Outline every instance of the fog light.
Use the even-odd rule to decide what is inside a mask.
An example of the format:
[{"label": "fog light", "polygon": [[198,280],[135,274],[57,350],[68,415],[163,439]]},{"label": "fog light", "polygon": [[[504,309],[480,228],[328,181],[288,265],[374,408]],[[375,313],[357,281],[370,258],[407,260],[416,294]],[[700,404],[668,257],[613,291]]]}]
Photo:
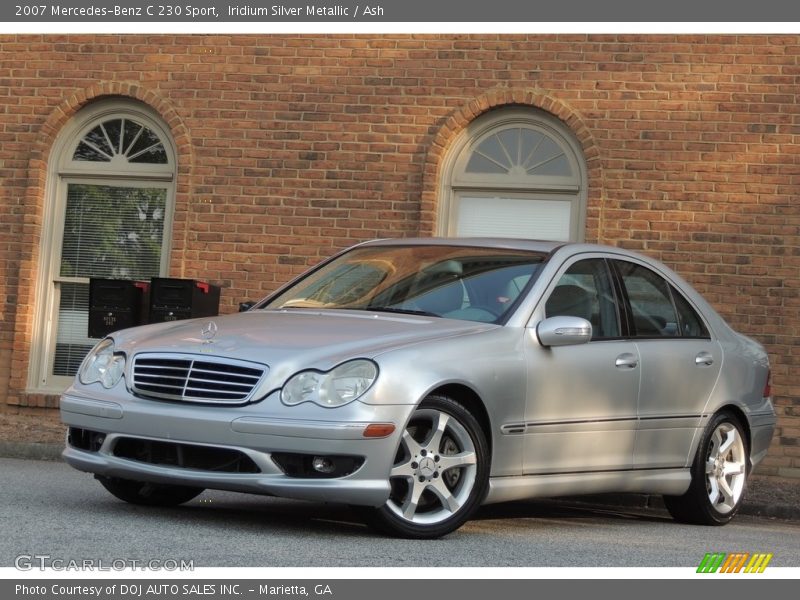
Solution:
[{"label": "fog light", "polygon": [[327,474],[332,473],[335,469],[335,465],[333,461],[326,457],[315,456],[312,461],[312,467],[318,472]]}]

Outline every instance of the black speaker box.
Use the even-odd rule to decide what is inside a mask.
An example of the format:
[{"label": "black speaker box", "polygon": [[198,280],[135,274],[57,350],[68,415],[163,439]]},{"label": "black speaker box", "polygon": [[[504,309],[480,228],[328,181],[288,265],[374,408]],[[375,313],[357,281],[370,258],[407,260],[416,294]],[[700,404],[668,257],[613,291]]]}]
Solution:
[{"label": "black speaker box", "polygon": [[201,317],[214,316],[219,315],[220,288],[204,282],[188,279],[162,278],[152,278],[150,290],[149,323],[156,323]]},{"label": "black speaker box", "polygon": [[90,278],[88,336],[92,338],[101,338],[121,329],[141,325],[147,322],[148,291],[150,286],[148,282],[114,279]]}]

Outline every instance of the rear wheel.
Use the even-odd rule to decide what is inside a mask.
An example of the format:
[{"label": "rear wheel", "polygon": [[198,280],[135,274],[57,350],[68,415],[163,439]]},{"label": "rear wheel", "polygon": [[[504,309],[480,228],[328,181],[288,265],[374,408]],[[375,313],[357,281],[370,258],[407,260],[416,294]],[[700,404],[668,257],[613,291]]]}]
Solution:
[{"label": "rear wheel", "polygon": [[687,492],[681,496],[664,496],[665,504],[671,515],[678,521],[689,523],[711,525],[722,525],[730,521],[740,508],[746,487],[748,456],[747,442],[742,425],[736,417],[725,411],[714,416],[708,425],[700,442],[692,468],[692,482]]},{"label": "rear wheel", "polygon": [[129,503],[141,505],[166,507],[179,505],[189,501],[205,491],[201,488],[144,482],[112,477],[96,476],[106,490],[119,499]]},{"label": "rear wheel", "polygon": [[476,511],[486,494],[489,472],[489,456],[485,436],[478,422],[463,406],[446,396],[431,395],[427,398],[413,414],[403,434],[390,475],[391,495],[385,505],[374,510],[372,524],[384,532],[401,537],[424,539],[440,537],[457,529]]}]

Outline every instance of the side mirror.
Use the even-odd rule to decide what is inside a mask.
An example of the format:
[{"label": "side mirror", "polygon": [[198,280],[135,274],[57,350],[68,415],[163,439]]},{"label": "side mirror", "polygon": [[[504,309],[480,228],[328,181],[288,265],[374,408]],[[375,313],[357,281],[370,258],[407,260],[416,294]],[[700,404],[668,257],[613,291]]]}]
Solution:
[{"label": "side mirror", "polygon": [[543,320],[536,326],[536,331],[539,341],[543,347],[548,347],[574,345],[586,343],[592,339],[592,324],[584,318],[569,316],[557,316]]},{"label": "side mirror", "polygon": [[243,302],[239,303],[238,312],[245,312],[251,309],[255,304],[255,302],[250,301],[248,302]]}]

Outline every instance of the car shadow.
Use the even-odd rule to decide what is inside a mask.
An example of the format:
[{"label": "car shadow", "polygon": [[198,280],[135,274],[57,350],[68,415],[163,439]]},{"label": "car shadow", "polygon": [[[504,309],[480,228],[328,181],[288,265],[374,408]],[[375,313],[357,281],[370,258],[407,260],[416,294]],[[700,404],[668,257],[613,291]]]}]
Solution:
[{"label": "car shadow", "polygon": [[[207,491],[189,503],[176,507],[147,507],[128,504],[112,499],[99,503],[96,510],[117,515],[160,516],[202,526],[212,532],[218,529],[228,531],[232,529],[251,530],[255,527],[269,527],[274,534],[297,535],[299,531],[313,536],[334,537],[372,538],[377,534],[367,526],[366,509],[361,507],[223,492]],[[669,515],[649,509],[592,504],[569,498],[509,502],[482,506],[470,521],[479,522],[484,521],[541,520],[545,525],[548,519],[561,522],[614,521],[634,521],[654,523],[671,522]]]},{"label": "car shadow", "polygon": [[640,507],[617,506],[583,501],[570,498],[516,501],[482,506],[472,520],[550,519],[562,521],[596,519],[634,521],[653,523],[672,522],[671,518],[666,512]]},{"label": "car shadow", "polygon": [[218,529],[229,531],[233,529],[250,530],[254,527],[269,527],[274,533],[292,535],[302,530],[314,535],[369,537],[373,535],[358,512],[358,508],[345,505],[281,499],[254,495],[210,491],[187,503],[176,507],[156,507],[136,506],[109,499],[113,507],[106,505],[104,509],[122,513],[138,512],[142,517],[159,515],[169,519],[175,518],[214,530]]}]

